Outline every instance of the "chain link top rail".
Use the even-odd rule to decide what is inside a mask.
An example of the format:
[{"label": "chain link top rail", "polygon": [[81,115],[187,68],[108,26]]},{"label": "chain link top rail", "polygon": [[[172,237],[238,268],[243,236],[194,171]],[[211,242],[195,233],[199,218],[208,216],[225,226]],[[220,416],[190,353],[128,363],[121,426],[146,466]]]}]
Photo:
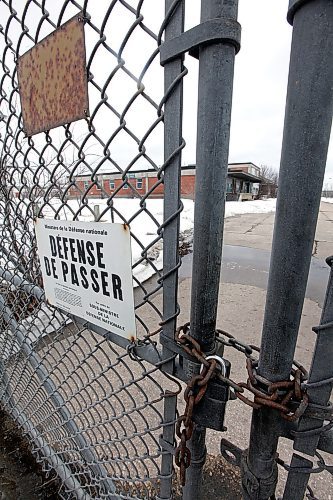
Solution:
[{"label": "chain link top rail", "polygon": [[[164,222],[160,200],[152,200],[162,188],[166,171],[186,146],[183,139],[167,159],[163,159],[163,138],[164,106],[188,71],[184,68],[164,93],[163,86],[163,70],[159,63],[159,47],[162,43],[164,31],[181,1],[175,0],[165,16],[164,1],[138,0],[61,1],[41,0],[0,0],[0,199],[1,219],[0,250],[1,286],[0,303],[6,312],[1,318],[3,333],[0,340],[1,402],[28,435],[37,456],[46,470],[54,467],[62,470],[63,485],[59,495],[65,497],[90,498],[158,498],[161,481],[167,483],[170,497],[172,478],[161,474],[161,459],[167,452],[161,449],[158,437],[164,428],[176,424],[165,416],[164,402],[174,406],[180,385],[159,369],[172,358],[163,360],[152,338],[158,328],[179,314],[179,305],[170,318],[164,318],[158,294],[163,288],[164,279],[177,271],[180,264],[166,273],[162,270],[163,238],[165,228],[181,215],[182,202]],[[148,365],[130,346],[127,351],[112,344],[104,331],[95,333],[84,324],[50,307],[39,292],[43,287],[33,228],[34,217],[55,219],[107,221],[126,223],[130,228],[134,256],[133,267],[138,344],[156,350],[156,366]],[[27,138],[23,131],[16,63],[21,55],[68,20],[81,12],[85,26],[90,114],[85,120]],[[148,189],[144,191],[139,188],[130,172],[152,170]],[[105,171],[120,174],[120,184],[112,190],[105,177]],[[119,198],[126,192],[132,194],[126,205]],[[85,174],[88,181],[86,185],[79,177]],[[93,208],[99,204],[99,215]],[[141,233],[144,225],[148,234]]]}]

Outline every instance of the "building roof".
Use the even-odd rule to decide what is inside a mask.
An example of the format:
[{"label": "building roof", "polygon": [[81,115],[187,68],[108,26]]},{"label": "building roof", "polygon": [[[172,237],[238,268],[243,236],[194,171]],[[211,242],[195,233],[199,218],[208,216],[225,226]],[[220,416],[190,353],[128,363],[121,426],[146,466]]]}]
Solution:
[{"label": "building roof", "polygon": [[262,182],[262,178],[259,177],[240,170],[241,171],[235,171],[233,170],[228,173],[229,177],[233,177],[238,179],[254,183],[260,183]]},{"label": "building roof", "polygon": [[[236,178],[257,183],[262,181],[260,178],[252,174],[249,174],[240,170],[241,171],[232,170],[228,171],[229,175]],[[112,172],[108,171],[101,171],[94,175],[94,178],[104,176],[117,179],[121,178],[125,175],[123,172],[115,171]],[[138,176],[139,174],[151,176],[157,174],[157,170],[151,168],[144,170],[130,170],[127,174],[128,178],[132,175]],[[182,167],[181,166],[181,170],[185,172],[196,169],[196,164],[190,164]],[[85,179],[91,179],[93,173],[83,173],[75,176],[76,178]],[[241,163],[231,163],[227,166],[235,167],[233,166],[250,165],[257,166],[251,162],[243,162]]]}]

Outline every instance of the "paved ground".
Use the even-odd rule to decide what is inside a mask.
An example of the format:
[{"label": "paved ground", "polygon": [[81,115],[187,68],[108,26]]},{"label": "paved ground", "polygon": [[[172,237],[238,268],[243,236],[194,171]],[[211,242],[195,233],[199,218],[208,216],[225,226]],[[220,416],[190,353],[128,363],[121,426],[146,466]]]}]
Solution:
[{"label": "paved ground", "polygon": [[[228,245],[242,246],[266,250],[271,249],[275,212],[268,214],[245,214],[240,216],[230,217],[225,220],[225,232],[224,243]],[[333,204],[327,203],[321,203],[313,252],[313,256],[323,259],[333,253]]]},{"label": "paved ground", "polygon": [[[267,263],[272,235],[274,214],[252,214],[227,219],[225,240],[232,255],[237,258],[233,265],[230,258],[222,275],[223,281],[219,295],[218,326],[225,329],[242,340],[251,343],[259,344],[265,303],[265,279],[258,276],[259,263],[263,270],[261,274],[267,278],[268,270]],[[251,409],[238,401],[231,401],[227,408],[226,417],[227,432],[222,435],[208,431],[208,452],[216,459],[210,458],[205,480],[207,487],[207,499],[215,487],[219,490],[214,492],[214,499],[235,499],[240,497],[237,491],[238,473],[225,466],[219,457],[219,442],[221,437],[225,437],[242,448],[247,447],[251,417]],[[312,291],[305,302],[296,356],[309,369],[315,339],[311,328],[318,323],[321,311],[320,306],[321,300],[316,300],[316,293]],[[333,253],[333,205],[322,204],[314,250],[314,258],[320,267],[324,257]],[[181,307],[180,323],[188,321],[191,283],[190,275],[183,271],[179,288],[179,300]],[[313,477],[311,483],[319,500],[331,500],[333,488],[332,476],[325,473]],[[244,358],[231,350],[225,354],[232,363],[232,377],[238,382],[246,379]],[[21,498],[13,480],[13,475],[0,477],[0,490],[2,497],[12,499]],[[289,461],[291,454],[291,443],[281,439],[279,452],[283,458]],[[259,262],[258,269],[246,264],[245,259],[250,258]],[[154,297],[154,302],[161,308],[162,298],[161,292]],[[15,470],[13,466],[1,463],[0,471]],[[231,482],[230,475],[235,488],[233,494],[225,489]],[[147,324],[154,321],[147,308],[147,317],[143,318]],[[278,494],[281,495],[284,477],[281,473]],[[78,346],[78,361],[82,359],[82,346]],[[241,256],[244,265],[237,268],[237,260]],[[58,350],[59,364],[62,359],[63,352]],[[55,364],[58,357],[53,353],[52,359]],[[89,346],[85,343],[85,348],[89,350]],[[40,486],[40,479],[35,480]],[[216,473],[220,470],[216,481]],[[211,477],[215,481],[209,483]],[[28,482],[27,477],[22,480]]]},{"label": "paved ground", "polygon": [[[227,258],[222,271],[222,283],[219,296],[218,326],[228,331],[237,337],[249,343],[260,344],[260,340],[266,292],[264,288],[267,281],[268,265],[265,263],[264,280],[258,275],[258,271],[249,265],[238,268],[237,259],[242,252],[237,251],[238,246],[255,249],[259,252],[248,253],[252,261],[266,258],[271,246],[275,213],[270,214],[247,214],[226,219],[224,243],[236,254],[233,270]],[[322,297],[317,298],[316,292],[310,291],[315,300],[305,300],[295,359],[301,360],[306,368],[310,367],[315,338],[311,328],[320,320]],[[222,435],[242,448],[247,448],[251,418],[251,409],[238,401],[233,401],[227,406],[226,423],[228,431]],[[314,266],[318,265],[318,269],[325,266],[322,260],[333,253],[333,204],[321,203],[313,255],[316,260]],[[321,500],[331,500],[333,496],[333,478],[327,472],[319,475],[313,475],[310,483],[313,487],[317,498]],[[183,272],[183,278],[180,283],[179,300],[182,311],[180,321],[188,322],[188,313],[191,278],[186,276],[187,272]],[[246,380],[244,359],[232,350],[225,353],[232,364],[232,377],[237,381]],[[208,431],[208,452],[214,455],[219,455],[219,440],[214,432]],[[292,452],[291,443],[285,439],[280,439],[279,455],[288,462]],[[281,472],[278,490],[278,495],[282,495],[285,474]],[[320,279],[319,285],[324,289],[326,285],[324,274]],[[315,268],[314,275],[321,273]],[[328,463],[333,462],[329,456]],[[251,279],[258,284],[251,283]]]},{"label": "paved ground", "polygon": [[[259,345],[264,312],[270,253],[275,213],[270,214],[247,214],[226,219],[225,230],[221,286],[220,287],[217,325],[245,342]],[[333,205],[322,203],[319,217],[308,289],[304,305],[295,358],[302,361],[305,367],[309,370],[315,339],[311,328],[319,323],[328,274],[328,268],[323,259],[333,253]],[[220,438],[224,437],[243,449],[248,446],[252,409],[238,401],[232,401],[227,405],[226,418],[227,433],[219,434],[208,430],[207,437],[208,452],[219,462],[219,454]],[[180,271],[179,300],[181,312],[179,319],[179,324],[187,322],[189,318],[191,287],[191,273],[192,255],[185,256]],[[333,478],[327,473],[312,476],[310,483],[314,489],[317,498],[321,500],[331,500],[333,496]],[[231,377],[238,382],[247,380],[244,357],[233,350],[224,353],[232,364]],[[292,451],[291,441],[280,439],[279,454],[285,461],[290,462]],[[216,499],[238,498],[235,490],[234,497],[222,487]],[[282,496],[285,473],[281,471],[277,494]],[[160,309],[162,305],[162,293],[154,297],[154,302]],[[149,324],[150,316],[142,318]],[[332,457],[325,457],[328,463],[332,462]],[[181,411],[183,407],[181,403],[179,409]],[[205,490],[209,497],[209,489]]]}]

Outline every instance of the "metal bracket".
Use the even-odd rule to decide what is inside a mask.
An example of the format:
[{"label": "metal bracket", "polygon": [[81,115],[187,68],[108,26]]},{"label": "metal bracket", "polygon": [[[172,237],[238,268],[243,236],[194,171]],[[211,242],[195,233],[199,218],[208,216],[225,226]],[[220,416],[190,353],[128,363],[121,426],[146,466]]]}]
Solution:
[{"label": "metal bracket", "polygon": [[[200,366],[200,364],[197,359],[189,354],[183,349],[181,345],[177,344],[175,340],[165,335],[162,330],[160,337],[160,344],[165,347],[172,352],[179,355],[179,356]],[[207,353],[205,355],[216,354],[223,358],[224,348],[223,344],[216,344],[215,348],[211,353]]]},{"label": "metal bracket", "polygon": [[200,366],[200,364],[194,356],[190,356],[189,354],[185,352],[183,348],[175,342],[175,340],[168,337],[162,332],[160,335],[160,341],[161,345],[165,347],[172,352],[184,358],[197,364]]},{"label": "metal bracket", "polygon": [[165,440],[164,440],[162,436],[159,437],[159,442],[161,449],[169,453],[174,456],[175,455],[176,447],[170,443]]},{"label": "metal bracket", "polygon": [[221,454],[226,461],[234,466],[241,467],[242,456],[244,452],[244,450],[243,450],[234,444],[227,440],[223,438],[222,440],[221,438],[220,448]]},{"label": "metal bracket", "polygon": [[293,21],[296,11],[306,3],[310,1],[311,0],[289,0],[289,6],[287,16],[287,20],[289,23],[289,24],[293,25]]},{"label": "metal bracket", "polygon": [[232,44],[235,48],[237,54],[240,49],[241,29],[240,24],[235,20],[227,18],[215,18],[202,23],[174,38],[164,43],[160,46],[160,62],[162,66],[188,52],[195,58],[199,58],[199,48],[206,45],[220,43]]},{"label": "metal bracket", "polygon": [[[298,426],[295,422],[281,421],[281,436],[288,439],[293,440],[295,439],[299,432],[305,436],[308,435],[319,435],[319,440],[318,444],[317,449],[323,451],[327,453],[333,454],[333,430],[331,427],[332,423],[326,424],[321,427],[308,430],[304,431],[298,431]],[[326,420],[325,418],[319,417],[320,413],[316,410],[313,414],[310,407],[311,417],[312,419],[314,414],[319,420]],[[310,415],[306,414],[306,418]]]},{"label": "metal bracket", "polygon": [[[327,406],[318,405],[310,402],[304,413],[305,418],[306,417],[311,418],[319,420],[331,420],[333,415],[333,406],[330,402]],[[293,402],[290,402],[290,407],[292,411],[297,408],[297,403]]]},{"label": "metal bracket", "polygon": [[255,500],[266,499],[270,498],[274,496],[278,479],[278,473],[277,464],[278,463],[274,462],[273,468],[271,476],[264,478],[260,478],[260,480],[252,473],[249,467],[248,460],[248,452],[247,450],[242,453],[241,466],[242,479],[243,495],[244,500]]}]

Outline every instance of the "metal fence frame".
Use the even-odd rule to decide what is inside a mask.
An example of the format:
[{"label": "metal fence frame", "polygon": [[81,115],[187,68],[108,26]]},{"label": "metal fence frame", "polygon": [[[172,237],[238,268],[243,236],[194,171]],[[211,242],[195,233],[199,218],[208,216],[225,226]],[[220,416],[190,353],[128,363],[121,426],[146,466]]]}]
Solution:
[{"label": "metal fence frame", "polygon": [[[280,462],[289,472],[283,499],[303,499],[311,472],[332,471],[319,454],[318,449],[333,454],[333,413],[329,401],[333,383],[332,363],[333,283],[332,258],[328,259],[331,271],[321,323],[315,330],[317,338],[309,379],[298,381],[301,397],[295,402],[295,388],[286,403],[294,404],[293,422],[285,422],[282,417],[292,408],[257,405],[258,397],[267,401],[273,383],[294,384],[292,368],[318,213],[330,134],[333,103],[332,83],[333,79],[333,5],[331,0],[289,0],[288,20],[293,26],[293,34],[277,209],[262,340],[258,364],[253,356],[255,349],[216,329],[217,302],[220,278],[234,64],[235,56],[240,47],[240,27],[237,22],[238,0],[201,0],[201,24],[184,33],[185,0],[165,0],[165,17],[156,35],[145,25],[142,10],[145,0],[138,1],[136,9],[124,0],[111,1],[101,27],[96,26],[87,10],[88,0],[81,5],[73,0],[64,0],[57,22],[51,20],[44,1],[27,0],[21,19],[10,1],[2,0],[10,16],[0,34],[4,40],[0,102],[6,104],[10,117],[0,115],[5,127],[5,137],[1,138],[1,171],[4,175],[5,211],[1,246],[5,263],[0,269],[1,282],[11,285],[0,296],[0,315],[5,337],[14,339],[8,352],[1,352],[1,402],[29,436],[38,457],[55,470],[63,482],[62,496],[70,498],[171,498],[174,476],[174,454],[181,465],[181,476],[187,468],[183,499],[202,498],[202,476],[206,453],[205,440],[206,428],[196,424],[190,438],[186,434],[195,415],[196,382],[205,379],[205,391],[211,378],[199,374],[201,366],[234,390],[234,394],[249,403],[242,393],[250,384],[237,385],[207,364],[207,355],[222,354],[224,346],[234,347],[246,355],[251,383],[256,384],[249,450],[241,451],[222,440],[222,450],[231,452],[236,463],[242,468],[243,498],[254,500],[274,499]],[[31,236],[31,220],[50,204],[45,192],[41,204],[35,203],[32,191],[40,187],[37,174],[46,170],[49,182],[47,193],[59,187],[54,176],[59,165],[69,173],[69,182],[60,196],[61,206],[52,214],[58,218],[63,207],[67,207],[66,194],[75,184],[75,173],[82,164],[90,168],[92,185],[98,185],[98,172],[105,161],[112,161],[109,146],[120,131],[125,131],[138,145],[138,155],[151,162],[156,171],[156,182],[152,190],[164,182],[164,203],[163,222],[159,224],[146,205],[150,192],[142,196],[131,186],[134,196],[140,198],[138,210],[127,220],[114,204],[114,196],[109,196],[107,206],[100,212],[89,205],[88,191],[81,192],[79,207],[69,209],[74,220],[87,208],[98,222],[109,211],[113,222],[117,217],[129,224],[143,212],[156,223],[156,235],[148,245],[143,245],[132,231],[132,237],[141,247],[141,255],[134,267],[145,261],[154,271],[153,285],[149,287],[137,280],[142,297],[136,307],[150,306],[159,318],[151,329],[137,314],[145,333],[135,344],[72,315],[55,317],[56,312],[49,309],[48,327],[58,322],[49,336],[52,350],[71,320],[76,327],[76,336],[86,333],[100,339],[86,346],[95,362],[95,351],[108,357],[112,376],[120,363],[128,370],[129,378],[116,390],[109,381],[110,394],[97,403],[110,403],[116,421],[125,429],[121,437],[110,422],[115,437],[106,443],[102,438],[94,445],[89,433],[95,426],[87,420],[86,428],[76,417],[71,398],[64,397],[63,384],[50,369],[45,347],[30,338],[23,314],[15,312],[22,292],[28,303],[37,309],[46,304],[38,272],[29,264],[35,257],[35,243]],[[69,5],[82,13],[84,21],[100,37],[88,62],[89,71],[96,51],[102,46],[117,59],[117,66],[110,78],[120,69],[136,82],[137,90],[121,114],[111,107],[106,96],[107,85],[102,85],[89,73],[89,82],[102,96],[88,123],[88,130],[82,142],[77,142],[69,124],[63,127],[65,138],[60,148],[54,145],[51,132],[46,132],[41,150],[30,137],[24,154],[20,108],[12,102],[18,93],[16,70],[6,65],[7,52],[19,57],[21,40],[26,37],[35,45],[44,21],[54,29],[59,26]],[[185,144],[182,134],[184,59],[187,52],[199,59],[199,102],[193,259],[190,325],[183,328],[184,338],[177,332],[177,320],[180,310],[177,302],[179,251],[181,155]],[[137,27],[157,43],[138,79],[129,71],[122,57],[126,44]],[[56,416],[54,444],[44,415],[36,426],[36,413],[18,390],[19,383],[31,373],[46,403],[45,409]],[[156,110],[156,118],[140,141],[128,127],[124,116],[140,94]],[[115,5],[125,8],[134,18],[117,53],[106,43],[105,26]],[[9,199],[13,195],[19,156],[23,154],[21,178],[28,172],[34,178],[28,205],[22,195],[28,186],[23,182],[19,190],[19,203],[23,202],[25,216],[21,247],[8,242],[8,233],[14,236],[22,210]],[[142,79],[149,66],[158,56],[164,69],[164,91],[158,104],[146,94]],[[115,411],[110,401],[113,396],[119,402],[118,391],[133,399],[129,389],[146,392],[140,384],[146,381],[160,393],[157,398],[147,397],[141,406]],[[94,122],[97,111],[103,104],[118,117],[119,126],[106,142],[100,138]],[[145,151],[145,141],[162,121],[164,125],[164,163],[159,168]],[[103,157],[92,170],[84,153],[84,146],[90,137],[98,139],[103,148]],[[280,436],[293,439],[295,452],[289,466],[277,460],[276,452]],[[138,431],[133,413],[140,415],[150,408],[160,418],[153,435],[146,418],[144,430]],[[122,455],[105,459],[98,447],[112,445],[113,441],[122,445],[125,439],[134,450],[131,456],[124,447]],[[41,18],[34,37],[24,22],[30,5],[40,9]],[[186,412],[178,419],[177,398],[181,388],[178,380],[188,382]],[[148,251],[163,239],[163,271],[157,268]],[[151,479],[145,459],[160,460],[151,493],[147,486]],[[69,143],[78,155],[74,166],[67,166],[62,152]],[[55,150],[56,166],[49,170],[42,155],[49,146]],[[21,34],[17,46],[9,38],[11,21],[21,24]],[[94,377],[70,396],[93,389]],[[162,289],[162,310],[154,305],[153,296]],[[122,170],[124,185],[137,157]],[[177,446],[175,437],[183,421],[187,422],[182,432],[181,444]],[[32,169],[28,157],[36,152],[40,164]],[[135,429],[127,434],[123,422],[127,417]],[[28,234],[29,258],[16,260],[24,253]],[[75,356],[74,340],[64,355]],[[71,460],[65,448],[55,449],[65,441],[72,454]],[[90,411],[92,405],[79,407],[80,415]],[[138,452],[135,442],[137,437],[146,451]],[[127,472],[109,471],[113,463]],[[148,438],[154,439],[155,451],[149,450]],[[136,470],[135,460],[139,461],[146,472]],[[12,83],[10,95],[5,90],[9,78]],[[299,189],[290,194],[290,184],[297,184]],[[28,279],[31,268],[37,273],[35,279]],[[74,377],[76,357],[68,377]],[[81,459],[83,472],[74,469]],[[9,177],[6,169],[8,158],[11,163]],[[15,300],[9,295],[12,287],[16,292]],[[136,483],[142,484],[143,492],[136,488]],[[284,401],[283,389],[277,396]],[[153,379],[158,372],[162,382]],[[324,361],[322,353],[331,353]],[[132,475],[126,463],[133,465]],[[165,389],[170,382],[174,390]],[[255,377],[250,367],[256,366]],[[158,342],[151,338],[159,334]]]},{"label": "metal fence frame", "polygon": [[[88,131],[83,141],[77,143],[69,124],[64,126],[65,140],[58,150],[48,131],[39,152],[33,140],[29,139],[22,176],[30,167],[27,159],[30,150],[39,154],[40,164],[35,170],[33,189],[24,184],[19,190],[19,199],[28,193],[31,199],[26,212],[27,222],[36,216],[43,216],[43,209],[49,204],[48,195],[56,189],[60,197],[60,208],[54,211],[54,216],[59,217],[62,207],[67,207],[67,194],[75,184],[75,172],[79,172],[82,165],[89,169],[83,146],[91,136],[99,140],[104,148],[101,161],[94,168],[90,168],[92,184],[87,191],[79,193],[80,201],[78,210],[70,208],[70,216],[74,219],[80,215],[82,210],[89,209],[96,221],[101,220],[106,212],[110,212],[112,221],[117,217],[129,224],[141,213],[147,214],[156,223],[156,237],[145,247],[132,232],[133,240],[141,245],[141,258],[134,264],[134,268],[143,262],[152,267],[155,273],[154,282],[148,287],[135,278],[142,298],[136,304],[137,310],[147,305],[160,317],[153,327],[158,332],[163,328],[163,333],[172,340],[179,308],[177,303],[179,217],[182,207],[179,188],[180,180],[181,152],[185,144],[181,136],[182,114],[182,80],[187,71],[183,66],[183,55],[179,62],[167,62],[165,69],[165,90],[157,104],[146,94],[142,81],[147,70],[158,57],[163,37],[167,40],[182,32],[184,21],[184,1],[165,1],[165,18],[160,26],[155,26],[156,34],[145,24],[141,11],[145,6],[143,0],[135,7],[123,0],[110,2],[101,27],[95,25],[94,18],[87,10],[88,2],[63,1],[57,21],[53,20],[44,1],[27,0],[21,18],[10,1],[3,0],[2,6],[8,13],[6,24],[0,31],[5,43],[4,56],[2,60],[1,101],[8,108],[9,116],[0,115],[6,131],[2,139],[2,171],[7,158],[13,159],[14,171],[19,169],[15,163],[21,152],[20,144],[22,127],[19,106],[11,104],[18,91],[15,68],[6,65],[8,54],[13,53],[16,61],[21,52],[21,42],[26,36],[32,44],[37,43],[44,26],[54,29],[61,25],[69,8],[81,12],[82,18],[91,31],[97,33],[99,39],[87,63],[89,85],[101,93],[101,99],[88,121]],[[102,339],[120,348],[118,359],[125,359],[131,379],[121,388],[129,396],[129,386],[139,387],[142,380],[153,383],[152,375],[159,370],[163,381],[170,380],[177,391],[172,393],[159,383],[154,382],[161,394],[157,401],[165,402],[158,427],[163,436],[162,442],[174,444],[174,428],[176,420],[176,404],[180,386],[167,374],[174,372],[175,355],[164,346],[162,350],[156,341],[150,339],[151,331],[138,314],[138,321],[146,333],[135,344],[69,313],[60,326],[54,328],[55,336],[72,320],[79,330],[94,332]],[[60,419],[62,428],[72,436],[74,447],[81,456],[90,481],[98,483],[103,498],[133,498],[135,491],[116,489],[112,476],[83,434],[82,429],[75,421],[72,412],[44,361],[38,353],[40,342],[31,342],[21,321],[9,307],[7,297],[1,297],[2,319],[12,332],[21,354],[26,357]],[[145,158],[156,171],[156,179],[153,188],[143,196],[133,190],[133,195],[141,199],[138,211],[128,220],[113,205],[113,196],[108,198],[109,203],[103,211],[91,208],[87,197],[90,188],[100,182],[97,175],[104,161],[112,161],[108,147],[122,129],[138,146],[138,154],[126,168],[121,169],[124,186],[128,179],[127,174],[138,158]],[[27,433],[39,459],[48,461],[65,483],[61,495],[74,495],[78,498],[89,498],[90,494],[71,469],[73,464],[67,464],[68,458],[52,448],[51,444],[45,439],[29,416],[19,404],[12,389],[12,381],[6,359],[2,365],[2,403]],[[137,91],[129,101],[122,114],[108,104],[106,86],[95,80],[90,71],[94,56],[101,46],[119,62],[110,74],[110,81],[119,69],[137,83]],[[1,279],[41,305],[45,300],[40,283],[29,280],[26,268],[13,259],[13,251],[10,245],[3,243],[2,248],[7,261],[1,269]],[[129,71],[122,56],[126,44],[137,27],[155,42],[156,48],[152,54],[147,54],[146,64],[138,78]],[[142,96],[156,111],[156,118],[141,140],[126,125],[125,114],[138,96]],[[129,26],[118,53],[108,44],[105,35],[105,27],[114,8],[118,6],[133,16],[133,23]],[[155,489],[158,496],[164,499],[171,498],[173,474],[173,459],[171,451],[160,445],[156,455],[161,461]],[[154,129],[164,121],[165,152],[163,165],[158,165],[146,153],[145,142]],[[99,137],[95,115],[101,106],[106,106],[119,120],[119,126],[105,145]],[[148,195],[164,182],[164,220],[159,224],[146,207]],[[159,271],[148,251],[164,238],[163,272]],[[48,182],[47,188],[42,193],[41,203],[35,204],[32,192],[38,183],[38,175],[44,168]],[[39,9],[41,19],[31,35],[26,22],[30,9]],[[63,152],[68,144],[78,153],[75,163],[67,168]],[[59,165],[69,174],[69,185],[59,187],[55,171]],[[43,159],[43,153],[48,147],[54,148],[55,159],[50,170]],[[9,37],[12,22],[18,24],[22,32],[17,45]],[[141,410],[131,409],[140,413],[149,406],[159,416],[159,410],[148,394]],[[19,215],[7,197],[8,223],[16,220]],[[163,291],[163,308],[158,310],[151,299],[159,291]],[[12,192],[15,187],[13,173],[6,183]],[[131,370],[135,370],[135,364],[142,372],[137,381]],[[8,95],[6,85],[11,77],[12,89]],[[150,435],[149,423],[141,435]],[[18,124],[16,131],[11,127],[15,120]],[[50,320],[52,325],[52,314],[49,308]],[[14,143],[14,154],[10,148]],[[139,476],[130,480],[141,480]],[[121,412],[117,418],[121,422]]]},{"label": "metal fence frame", "polygon": [[[259,373],[273,382],[284,380],[289,376],[293,360],[304,299],[318,214],[330,135],[333,99],[330,83],[333,79],[332,48],[332,20],[333,14],[332,3],[325,1],[300,1],[291,0],[289,4],[288,19],[293,25],[293,36],[291,54],[279,184],[279,188],[269,280],[260,354]],[[244,470],[246,495],[251,499],[251,488],[257,490],[258,498],[268,498],[274,494],[277,480],[275,457],[281,425],[281,421],[276,412],[268,409],[253,412],[252,428],[248,458],[249,471]],[[290,478],[285,498],[303,498],[305,488],[296,489]],[[299,189],[291,195],[290,187],[296,181]],[[312,455],[314,451],[310,447],[303,450]],[[290,485],[294,491],[290,496]]]}]

